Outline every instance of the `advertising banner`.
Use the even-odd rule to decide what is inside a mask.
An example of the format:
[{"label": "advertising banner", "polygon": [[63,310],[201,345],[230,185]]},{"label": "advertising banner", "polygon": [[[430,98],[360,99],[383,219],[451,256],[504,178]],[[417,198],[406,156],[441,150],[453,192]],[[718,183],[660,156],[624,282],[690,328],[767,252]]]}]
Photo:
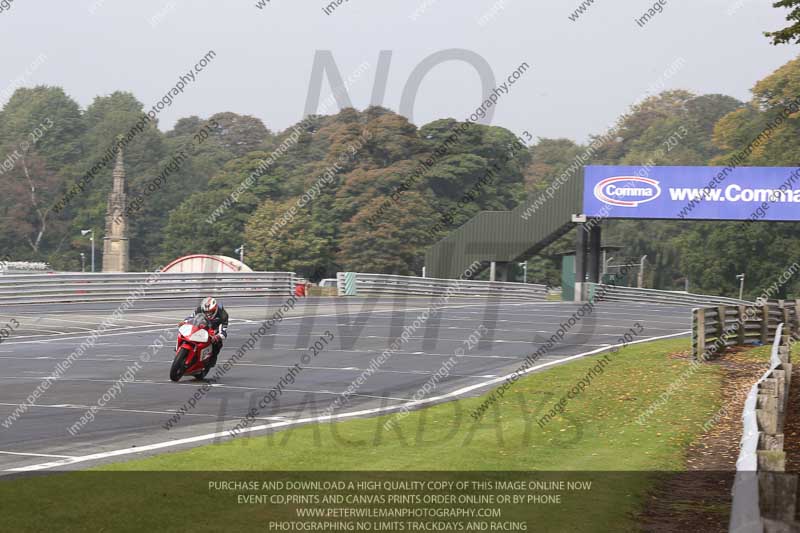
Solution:
[{"label": "advertising banner", "polygon": [[800,221],[800,167],[740,167],[628,166],[586,166],[584,176],[583,213],[590,217],[640,219],[741,220]]}]

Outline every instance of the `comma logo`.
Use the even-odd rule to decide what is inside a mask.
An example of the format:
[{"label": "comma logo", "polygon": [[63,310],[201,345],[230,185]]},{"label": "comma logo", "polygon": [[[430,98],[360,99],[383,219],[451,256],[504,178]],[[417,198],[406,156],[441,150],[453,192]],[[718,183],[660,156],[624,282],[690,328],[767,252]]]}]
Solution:
[{"label": "comma logo", "polygon": [[658,181],[648,178],[636,176],[618,176],[604,179],[595,185],[594,190],[595,197],[604,203],[616,206],[627,207],[638,207],[640,204],[651,201],[659,197],[661,193],[661,189]]}]

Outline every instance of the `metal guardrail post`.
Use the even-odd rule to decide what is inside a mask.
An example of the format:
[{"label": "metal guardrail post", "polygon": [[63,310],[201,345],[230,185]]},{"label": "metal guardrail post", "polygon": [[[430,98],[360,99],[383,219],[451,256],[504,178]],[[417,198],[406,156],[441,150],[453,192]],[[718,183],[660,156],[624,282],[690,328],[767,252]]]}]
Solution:
[{"label": "metal guardrail post", "polygon": [[693,354],[695,360],[700,360],[705,351],[706,342],[705,341],[705,310],[702,308],[697,308],[693,310],[693,334],[695,337],[695,342],[693,342],[694,353]]},{"label": "metal guardrail post", "polygon": [[717,325],[717,337],[723,345],[722,349],[727,346],[726,321],[726,308],[723,304],[717,307],[718,316]]},{"label": "metal guardrail post", "polygon": [[697,359],[701,359],[706,351],[706,313],[704,308],[694,310],[697,312]]},{"label": "metal guardrail post", "polygon": [[746,337],[746,306],[742,305],[738,305],[738,329],[737,344],[741,346],[745,345]]},{"label": "metal guardrail post", "polygon": [[795,316],[794,327],[794,331],[796,334],[800,334],[800,299],[796,299],[794,302],[794,312]]},{"label": "metal guardrail post", "polygon": [[784,333],[792,334],[793,329],[793,323],[790,319],[790,309],[786,304],[785,300],[779,300],[778,304],[780,309],[782,313],[782,320],[784,324]]}]

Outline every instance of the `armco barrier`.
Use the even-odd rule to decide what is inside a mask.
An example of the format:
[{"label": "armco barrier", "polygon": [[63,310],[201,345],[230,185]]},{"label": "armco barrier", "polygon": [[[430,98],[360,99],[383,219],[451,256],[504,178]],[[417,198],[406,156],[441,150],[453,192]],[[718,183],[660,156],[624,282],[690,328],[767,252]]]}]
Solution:
[{"label": "armco barrier", "polygon": [[123,300],[134,294],[141,299],[198,298],[207,295],[236,297],[245,296],[286,295],[292,294],[296,275],[290,272],[241,272],[237,273],[113,273],[91,274],[80,273],[72,274],[33,274],[4,276],[0,277],[0,304],[50,302],[105,301]]},{"label": "armco barrier", "polygon": [[600,301],[630,301],[635,302],[701,306],[720,305],[749,305],[753,302],[717,296],[703,295],[674,291],[626,287],[603,284],[589,284],[589,298],[592,300],[596,299]]},{"label": "armco barrier", "polygon": [[363,296],[400,294],[410,296],[433,296],[446,295],[464,297],[483,297],[502,298],[506,300],[547,300],[547,288],[543,285],[506,282],[495,282],[414,277],[396,275],[340,272],[337,276],[338,291],[340,296],[349,295]]},{"label": "armco barrier", "polygon": [[793,300],[789,301],[780,300],[776,301],[762,301],[745,305],[721,305],[710,307],[693,309],[692,348],[694,357],[708,359],[723,352],[726,347],[751,345],[756,343],[767,344],[774,341],[779,324],[783,323],[796,332],[800,328],[798,306],[800,302]]},{"label": "armco barrier", "polygon": [[783,429],[787,411],[792,370],[791,351],[798,330],[790,325],[781,323],[776,330],[772,349],[770,367],[751,389],[746,399],[742,416],[743,430],[732,495],[733,499],[728,531],[738,533],[772,533],[800,531],[800,522],[796,521],[798,485],[797,474],[786,474]]}]

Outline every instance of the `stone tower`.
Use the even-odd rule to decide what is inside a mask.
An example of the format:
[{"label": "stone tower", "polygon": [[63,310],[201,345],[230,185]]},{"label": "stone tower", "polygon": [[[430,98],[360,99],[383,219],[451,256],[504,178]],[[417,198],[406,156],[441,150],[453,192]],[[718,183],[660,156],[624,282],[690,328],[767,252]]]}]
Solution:
[{"label": "stone tower", "polygon": [[103,254],[103,272],[127,272],[129,267],[129,252],[128,221],[126,212],[127,204],[127,192],[126,177],[124,168],[122,148],[120,146],[113,174],[113,188],[108,198]]}]

